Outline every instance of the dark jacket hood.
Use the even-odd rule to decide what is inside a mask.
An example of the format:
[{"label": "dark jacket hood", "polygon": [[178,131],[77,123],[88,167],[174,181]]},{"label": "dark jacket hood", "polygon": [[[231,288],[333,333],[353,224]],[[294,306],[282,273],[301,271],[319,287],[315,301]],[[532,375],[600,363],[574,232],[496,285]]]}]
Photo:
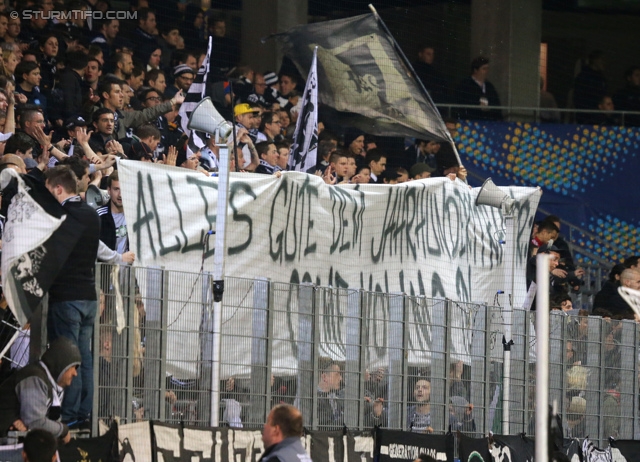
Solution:
[{"label": "dark jacket hood", "polygon": [[58,382],[63,374],[71,367],[79,366],[81,362],[81,355],[77,346],[69,339],[65,337],[59,337],[51,343],[49,348],[43,355],[41,359],[48,369],[54,379]]}]

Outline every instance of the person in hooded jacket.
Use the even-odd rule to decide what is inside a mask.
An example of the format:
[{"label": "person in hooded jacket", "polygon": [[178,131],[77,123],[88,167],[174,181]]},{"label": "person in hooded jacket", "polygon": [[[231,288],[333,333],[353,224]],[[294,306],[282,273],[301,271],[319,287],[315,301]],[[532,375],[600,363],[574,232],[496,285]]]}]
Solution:
[{"label": "person in hooded jacket", "polygon": [[78,374],[77,369],[82,361],[79,349],[72,341],[65,337],[60,337],[53,341],[38,363],[31,364],[17,371],[0,385],[0,436],[5,436],[9,430],[25,431],[35,429],[45,429],[66,444],[70,439],[69,428],[59,420],[64,391]]}]

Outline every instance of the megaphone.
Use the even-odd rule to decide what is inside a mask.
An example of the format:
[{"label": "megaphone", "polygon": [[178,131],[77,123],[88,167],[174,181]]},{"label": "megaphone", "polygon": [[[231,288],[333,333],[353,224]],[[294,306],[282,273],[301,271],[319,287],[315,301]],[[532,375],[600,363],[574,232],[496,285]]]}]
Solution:
[{"label": "megaphone", "polygon": [[216,144],[221,143],[225,143],[233,128],[232,124],[225,120],[219,113],[214,106],[209,96],[200,101],[191,114],[188,121],[187,128],[191,130],[199,130],[215,136]]},{"label": "megaphone", "polygon": [[476,199],[475,205],[487,205],[496,208],[501,208],[504,215],[511,215],[515,204],[515,200],[505,193],[493,183],[492,178],[487,178],[483,184],[479,193]]},{"label": "megaphone", "polygon": [[101,207],[106,205],[109,202],[110,198],[109,194],[105,191],[100,189],[94,185],[89,185],[85,194],[86,203],[96,210]]}]

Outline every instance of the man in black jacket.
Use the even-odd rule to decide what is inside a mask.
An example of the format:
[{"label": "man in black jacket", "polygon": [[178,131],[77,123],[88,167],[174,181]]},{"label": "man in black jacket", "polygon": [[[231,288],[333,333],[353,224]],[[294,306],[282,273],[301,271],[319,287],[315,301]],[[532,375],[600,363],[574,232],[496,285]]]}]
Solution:
[{"label": "man in black jacket", "polygon": [[458,112],[458,119],[477,120],[502,120],[502,114],[500,110],[494,109],[490,109],[491,106],[501,106],[498,94],[494,86],[486,79],[489,71],[489,59],[481,56],[474,59],[471,64],[472,75],[460,82],[456,90],[456,103],[471,106],[479,106],[479,109],[460,109]]},{"label": "man in black jacket", "polygon": [[69,338],[78,346],[83,360],[79,376],[67,390],[62,407],[62,420],[66,423],[84,423],[88,418],[92,408],[93,394],[93,363],[91,349],[94,322],[97,310],[97,302],[94,273],[99,243],[100,221],[96,212],[79,197],[77,190],[77,177],[68,166],[59,166],[47,171],[45,176],[47,188],[63,207],[69,219],[74,220],[82,229],[81,236],[49,290],[48,334],[50,342],[61,336]]}]

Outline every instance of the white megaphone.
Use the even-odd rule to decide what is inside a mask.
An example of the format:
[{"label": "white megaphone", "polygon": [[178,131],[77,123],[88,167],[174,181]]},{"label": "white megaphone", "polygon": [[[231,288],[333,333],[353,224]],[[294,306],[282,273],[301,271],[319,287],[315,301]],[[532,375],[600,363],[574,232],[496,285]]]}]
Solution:
[{"label": "white megaphone", "polygon": [[97,209],[105,205],[109,202],[110,198],[108,192],[100,189],[94,185],[89,185],[87,190],[85,194],[85,199],[87,204],[91,206],[92,208]]},{"label": "white megaphone", "polygon": [[187,128],[191,130],[199,130],[215,136],[215,140],[216,144],[225,143],[233,128],[232,124],[227,121],[221,116],[212,103],[211,98],[207,97],[199,102],[189,117]]},{"label": "white megaphone", "polygon": [[515,200],[505,193],[493,183],[492,178],[487,178],[483,184],[479,193],[476,199],[475,205],[487,205],[496,208],[501,208],[504,215],[511,215],[515,204]]}]

